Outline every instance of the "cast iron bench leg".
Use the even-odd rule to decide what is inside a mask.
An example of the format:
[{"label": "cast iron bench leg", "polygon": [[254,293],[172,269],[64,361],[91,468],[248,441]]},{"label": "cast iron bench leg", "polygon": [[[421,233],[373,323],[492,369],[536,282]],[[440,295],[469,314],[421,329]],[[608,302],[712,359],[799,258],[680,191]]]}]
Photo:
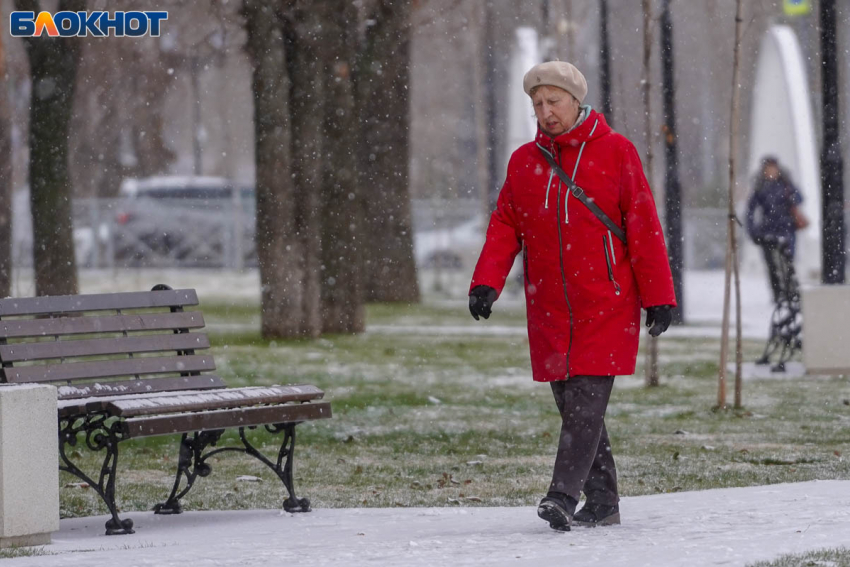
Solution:
[{"label": "cast iron bench leg", "polygon": [[[207,446],[215,446],[225,430],[211,430],[213,431],[194,432],[192,438],[188,439],[188,434],[184,433],[181,438],[180,444],[177,473],[172,490],[166,502],[157,504],[154,508],[154,514],[180,514],[183,510],[179,500],[192,488],[197,477],[207,477],[211,472],[211,467],[205,460],[222,449],[203,454]],[[185,475],[186,481],[186,487],[178,493],[181,481]]]},{"label": "cast iron bench leg", "polygon": [[310,502],[307,498],[296,498],[293,479],[293,466],[295,439],[295,423],[284,423],[265,426],[266,430],[274,434],[284,433],[284,437],[275,463],[271,461],[249,443],[245,435],[244,428],[239,429],[240,438],[244,444],[246,453],[253,456],[272,469],[287,489],[288,497],[283,503],[283,509],[290,513],[311,511]]},{"label": "cast iron bench leg", "polygon": [[[112,517],[105,525],[107,535],[134,534],[132,519],[119,519],[115,498],[115,488],[118,452],[118,443],[124,438],[119,421],[114,421],[107,426],[105,415],[96,415],[83,418],[68,419],[60,421],[59,438],[60,457],[64,465],[60,464],[59,469],[74,475],[82,480],[99,495],[106,505]],[[77,435],[81,432],[85,434],[85,444],[93,451],[106,450],[98,482],[94,481],[70,460],[66,453],[66,445],[75,446],[77,442]]]},{"label": "cast iron bench leg", "polygon": [[[206,460],[217,454],[230,451],[240,452],[252,456],[270,468],[282,482],[289,494],[283,503],[283,509],[288,512],[307,512],[311,511],[309,498],[296,498],[293,479],[293,467],[295,436],[295,423],[265,425],[266,430],[273,434],[283,433],[284,437],[275,462],[272,461],[250,443],[246,436],[244,427],[239,428],[239,436],[243,447],[222,447],[203,453],[207,447],[216,445],[224,431],[220,430],[194,433],[191,439],[184,433],[181,439],[177,473],[171,493],[164,503],[157,504],[153,511],[158,514],[178,514],[183,511],[179,501],[192,487],[198,477],[207,477],[211,472],[211,467]],[[185,476],[186,482],[185,488],[179,492],[181,481]]]}]

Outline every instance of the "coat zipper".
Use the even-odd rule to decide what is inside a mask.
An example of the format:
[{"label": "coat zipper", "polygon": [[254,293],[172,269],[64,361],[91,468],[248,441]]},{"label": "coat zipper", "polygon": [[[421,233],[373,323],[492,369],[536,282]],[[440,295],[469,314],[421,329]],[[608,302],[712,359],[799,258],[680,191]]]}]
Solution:
[{"label": "coat zipper", "polygon": [[[568,346],[568,350],[566,356],[566,378],[569,379],[569,361],[571,352],[573,333],[573,312],[567,291],[566,274],[565,275],[564,261],[563,240],[561,223],[558,215],[556,213],[555,217],[558,227],[559,250],[560,264],[564,296],[568,307],[569,317],[569,329],[570,333]],[[560,211],[561,190],[561,185],[559,182],[558,191],[558,196],[557,211]],[[560,167],[561,164],[560,152],[556,150],[557,159]]]},{"label": "coat zipper", "polygon": [[527,286],[530,285],[530,279],[528,271],[528,253],[527,244],[523,241],[523,264],[525,280]]},{"label": "coat zipper", "polygon": [[613,250],[609,253],[609,242],[613,246],[610,239],[610,230],[609,232],[609,236],[603,235],[603,246],[608,272],[609,281],[614,285],[615,293],[618,297],[621,292],[620,286],[614,277],[612,262],[612,257],[614,258],[614,262],[616,262],[615,256],[613,254]]}]

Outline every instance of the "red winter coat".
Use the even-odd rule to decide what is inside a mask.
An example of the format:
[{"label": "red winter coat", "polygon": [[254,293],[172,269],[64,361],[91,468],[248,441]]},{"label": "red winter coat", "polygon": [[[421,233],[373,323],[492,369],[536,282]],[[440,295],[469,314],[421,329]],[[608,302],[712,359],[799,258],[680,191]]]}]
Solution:
[{"label": "red winter coat", "polygon": [[[640,307],[675,304],[673,285],[662,229],[638,153],[631,142],[608,126],[603,116],[591,110],[584,122],[573,130],[553,138],[539,131],[535,142],[524,144],[511,155],[506,179],[488,227],[485,243],[473,275],[471,286],[490,285],[500,294],[516,255],[523,251],[528,332],[534,381],[554,381],[577,375],[633,375],[640,337]],[[536,143],[548,149],[560,162],[561,167],[611,219],[625,230],[627,245],[612,235],[602,222],[557,179]]]}]

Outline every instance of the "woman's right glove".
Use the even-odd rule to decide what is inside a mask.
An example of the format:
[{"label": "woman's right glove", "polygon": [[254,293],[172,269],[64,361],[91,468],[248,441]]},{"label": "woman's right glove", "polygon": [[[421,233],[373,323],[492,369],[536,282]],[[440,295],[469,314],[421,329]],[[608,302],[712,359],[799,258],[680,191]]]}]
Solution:
[{"label": "woman's right glove", "polygon": [[649,334],[655,338],[667,330],[672,321],[672,311],[673,307],[670,305],[660,305],[646,308],[646,326],[650,327]]},{"label": "woman's right glove", "polygon": [[491,314],[491,308],[498,295],[495,289],[489,286],[483,285],[475,286],[470,292],[469,297],[469,309],[472,316],[479,321],[479,316],[483,317],[487,320]]}]

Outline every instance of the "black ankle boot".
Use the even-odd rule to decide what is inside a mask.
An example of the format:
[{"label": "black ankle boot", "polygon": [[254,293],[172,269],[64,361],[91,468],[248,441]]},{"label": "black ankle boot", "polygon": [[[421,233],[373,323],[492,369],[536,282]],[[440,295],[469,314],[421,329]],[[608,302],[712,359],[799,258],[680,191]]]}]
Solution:
[{"label": "black ankle boot", "polygon": [[549,523],[551,528],[558,531],[570,531],[570,528],[577,503],[575,499],[562,493],[554,492],[550,492],[539,503],[537,511],[539,517]]},{"label": "black ankle boot", "polygon": [[616,525],[620,524],[620,517],[618,505],[611,506],[600,504],[596,504],[587,502],[581,510],[574,514],[573,523],[581,526],[590,527],[612,525]]}]

